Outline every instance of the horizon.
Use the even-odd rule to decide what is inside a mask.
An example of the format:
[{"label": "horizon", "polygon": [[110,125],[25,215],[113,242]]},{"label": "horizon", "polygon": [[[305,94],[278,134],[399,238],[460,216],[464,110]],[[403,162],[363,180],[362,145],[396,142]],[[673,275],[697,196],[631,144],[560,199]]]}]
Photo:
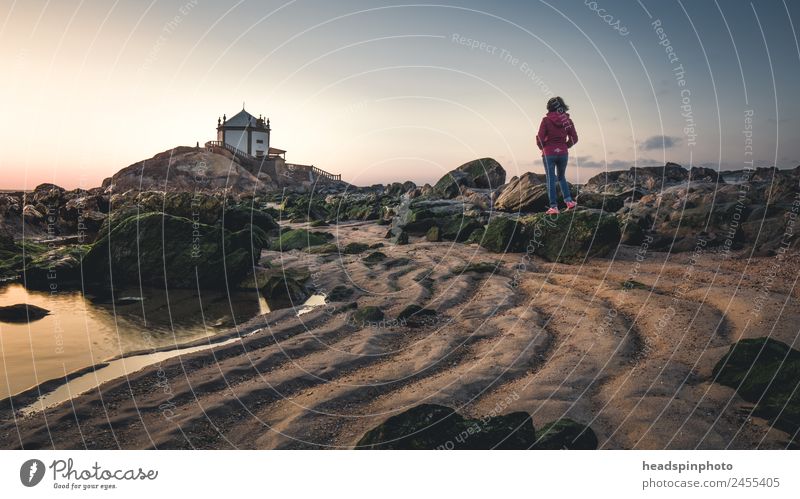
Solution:
[{"label": "horizon", "polygon": [[[28,192],[32,192],[41,185],[46,184],[50,184],[50,182],[45,182],[26,189],[12,188],[0,188],[0,193]],[[667,163],[661,165],[651,164],[641,164],[636,166],[636,168],[657,168],[666,166],[666,164],[676,164],[688,171],[689,167],[668,160]],[[746,167],[741,169],[716,170],[720,175],[722,181],[725,174],[732,174],[750,170]],[[753,166],[752,170],[760,168],[774,168],[780,170],[788,170],[800,168],[800,165],[783,167],[774,165],[772,166]],[[87,189],[101,187],[100,182],[98,185],[85,187],[68,187],[58,184],[53,184],[68,191],[76,189]],[[633,166],[629,168],[619,168],[611,170],[603,170],[596,172],[593,176],[604,172],[609,173],[617,171],[629,171]],[[377,184],[386,185],[394,183],[402,183],[411,179],[397,179]],[[425,185],[434,185],[438,179],[431,182],[420,183],[414,182],[418,187]],[[376,184],[364,184],[360,185],[350,184],[356,187],[370,187]],[[587,177],[584,182],[578,183],[574,185],[583,185],[592,177]],[[523,175],[529,172],[522,172],[516,176]],[[529,171],[536,173],[544,174],[543,172]],[[195,147],[193,146],[175,146],[178,147]],[[463,165],[455,165],[454,169]],[[478,159],[488,159],[486,158],[475,158]],[[694,167],[701,167],[699,164]],[[510,175],[507,180],[512,178]]]},{"label": "horizon", "polygon": [[101,2],[0,3],[0,52],[8,63],[2,90],[2,190],[29,190],[45,182],[69,189],[95,187],[119,170],[179,145],[214,140],[217,117],[235,114],[244,105],[250,113],[271,118],[273,146],[287,150],[287,161],[318,166],[357,186],[411,180],[418,184],[432,183],[461,164],[482,157],[495,157],[511,177],[527,172],[544,173],[533,139],[548,96],[561,95],[568,102],[580,139],[571,155],[568,180],[578,184],[601,172],[674,163],[724,171],[765,166],[786,169],[800,165],[797,119],[800,103],[788,98],[800,77],[800,52],[792,21],[798,7],[776,1],[765,3],[704,1],[695,3],[609,0],[568,5],[506,1],[487,7],[473,0],[444,5],[399,6],[384,2],[353,0],[332,4],[316,0],[226,5],[186,0],[143,5],[125,0],[110,7]]}]

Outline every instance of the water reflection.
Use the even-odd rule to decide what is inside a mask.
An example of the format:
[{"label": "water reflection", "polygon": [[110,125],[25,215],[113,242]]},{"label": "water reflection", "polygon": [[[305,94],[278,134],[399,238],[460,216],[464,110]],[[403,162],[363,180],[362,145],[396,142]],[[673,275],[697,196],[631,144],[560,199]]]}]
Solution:
[{"label": "water reflection", "polygon": [[114,297],[87,297],[79,292],[60,292],[54,293],[26,290],[21,284],[13,283],[0,287],[0,306],[27,303],[50,310],[51,314],[38,321],[20,324],[0,323],[0,398],[4,398],[46,381],[128,352],[172,346],[215,334],[221,330],[269,311],[266,301],[255,291],[232,293],[184,290],[166,291],[155,289],[123,289],[116,292]]}]

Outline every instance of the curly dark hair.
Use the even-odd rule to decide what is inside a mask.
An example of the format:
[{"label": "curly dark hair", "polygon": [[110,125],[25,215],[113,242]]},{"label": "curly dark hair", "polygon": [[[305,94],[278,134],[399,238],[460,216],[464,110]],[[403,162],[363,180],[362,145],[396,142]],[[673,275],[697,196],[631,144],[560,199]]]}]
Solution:
[{"label": "curly dark hair", "polygon": [[559,95],[548,100],[547,104],[547,108],[548,112],[557,112],[561,113],[566,112],[569,108],[564,101]]}]

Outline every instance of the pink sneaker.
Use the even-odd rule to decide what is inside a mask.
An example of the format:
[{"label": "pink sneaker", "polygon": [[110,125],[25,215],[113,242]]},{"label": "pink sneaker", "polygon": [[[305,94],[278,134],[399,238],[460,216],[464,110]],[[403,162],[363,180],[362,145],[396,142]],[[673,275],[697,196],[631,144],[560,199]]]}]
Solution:
[{"label": "pink sneaker", "polygon": [[545,212],[547,216],[548,215],[555,215],[559,214],[559,209],[555,207],[551,207]]},{"label": "pink sneaker", "polygon": [[566,202],[566,209],[569,210],[573,209],[577,206],[577,202],[573,201],[570,201]]}]

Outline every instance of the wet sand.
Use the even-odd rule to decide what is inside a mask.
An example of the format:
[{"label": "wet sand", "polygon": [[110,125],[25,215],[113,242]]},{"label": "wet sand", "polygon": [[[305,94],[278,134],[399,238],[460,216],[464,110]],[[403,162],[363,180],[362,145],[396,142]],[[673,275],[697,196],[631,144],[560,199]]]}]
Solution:
[{"label": "wet sand", "polygon": [[[35,400],[31,393],[0,403],[0,446],[7,448],[351,448],[370,427],[421,402],[448,405],[471,417],[518,411],[531,413],[536,427],[563,416],[591,425],[603,448],[784,448],[789,436],[749,413],[750,406],[730,389],[711,382],[712,367],[737,339],[770,336],[798,348],[798,259],[725,257],[714,255],[648,253],[637,262],[637,248],[621,247],[615,255],[577,265],[553,264],[515,254],[496,255],[474,245],[413,241],[410,245],[379,248],[388,258],[378,263],[363,262],[363,255],[310,255],[296,251],[285,253],[264,252],[262,258],[276,265],[310,267],[317,291],[327,292],[340,283],[354,288],[357,307],[380,306],[390,320],[411,303],[438,311],[436,318],[417,328],[392,323],[366,324],[350,321],[347,303],[331,303],[298,316],[292,309],[260,316],[226,333],[227,337],[245,336],[240,340],[175,357],[104,384],[66,403],[23,417],[18,410]],[[342,247],[349,242],[381,243],[387,228],[367,222],[320,229],[336,233]],[[466,264],[499,261],[496,272],[461,271]]]}]

